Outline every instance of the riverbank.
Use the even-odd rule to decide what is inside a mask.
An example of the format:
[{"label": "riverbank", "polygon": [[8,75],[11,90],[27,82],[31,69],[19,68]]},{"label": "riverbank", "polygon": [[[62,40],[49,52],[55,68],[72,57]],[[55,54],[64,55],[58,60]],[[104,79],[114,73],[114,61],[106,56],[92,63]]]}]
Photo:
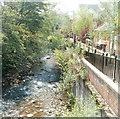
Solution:
[{"label": "riverbank", "polygon": [[33,76],[34,74],[32,70],[32,67],[37,64],[38,65],[39,65],[43,62],[37,61],[32,63],[28,66],[24,66],[22,69],[21,68],[19,72],[11,71],[11,73],[7,73],[7,74],[2,76],[2,89],[4,90],[6,87],[15,85],[20,83],[27,77]]}]

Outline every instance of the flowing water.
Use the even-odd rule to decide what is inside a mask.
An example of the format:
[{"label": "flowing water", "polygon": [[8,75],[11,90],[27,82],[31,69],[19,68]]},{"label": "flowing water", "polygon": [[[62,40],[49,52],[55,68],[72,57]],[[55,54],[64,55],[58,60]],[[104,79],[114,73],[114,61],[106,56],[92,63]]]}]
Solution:
[{"label": "flowing water", "polygon": [[[3,116],[9,116],[13,117],[22,116],[28,116],[38,115],[38,117],[43,115],[47,115],[45,111],[44,112],[42,111],[46,109],[42,109],[44,108],[49,108],[49,113],[51,110],[52,106],[56,105],[54,103],[51,107],[50,102],[50,101],[55,103],[55,99],[56,97],[60,98],[60,95],[55,96],[57,95],[54,94],[58,92],[59,83],[58,82],[60,79],[60,71],[56,65],[55,61],[53,57],[54,56],[48,56],[41,59],[42,63],[39,67],[39,65],[33,67],[34,76],[27,77],[19,84],[17,84],[13,86],[11,86],[3,90],[2,97],[2,105]],[[41,108],[41,112],[39,115],[38,113]],[[32,108],[31,109],[31,110],[28,109]],[[52,116],[52,111],[51,114]],[[58,101],[57,102],[58,104]]]},{"label": "flowing water", "polygon": [[[60,71],[56,65],[54,57],[51,55],[52,56],[47,56],[39,60],[43,61],[42,62],[41,65],[34,66],[32,69],[34,73],[34,76],[28,76],[19,84],[17,84],[13,86],[9,86],[5,89],[3,91],[2,97],[3,99],[1,101],[2,105],[3,117],[43,117],[48,116],[63,115],[64,117],[64,110],[65,112],[67,108],[65,100],[68,101],[68,98],[66,94],[64,93],[60,94],[58,90],[59,86],[60,88],[60,82],[59,84],[60,78]],[[85,94],[87,97],[91,94],[89,93],[83,94],[83,92],[80,93],[84,96]],[[81,92],[83,90],[82,88]]]}]

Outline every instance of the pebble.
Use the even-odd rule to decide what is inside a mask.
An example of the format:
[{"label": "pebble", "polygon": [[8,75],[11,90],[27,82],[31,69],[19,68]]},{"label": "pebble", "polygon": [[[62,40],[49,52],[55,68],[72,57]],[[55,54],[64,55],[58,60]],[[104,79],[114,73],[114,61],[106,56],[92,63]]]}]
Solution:
[{"label": "pebble", "polygon": [[23,117],[25,115],[19,115],[19,117]]},{"label": "pebble", "polygon": [[41,111],[43,111],[43,109],[38,110]]},{"label": "pebble", "polygon": [[52,111],[49,111],[49,113],[52,113]]},{"label": "pebble", "polygon": [[55,117],[55,114],[53,114],[49,117]]},{"label": "pebble", "polygon": [[41,82],[37,82],[38,87],[39,86],[42,86],[43,83]]},{"label": "pebble", "polygon": [[35,103],[35,100],[32,100],[31,103]]},{"label": "pebble", "polygon": [[27,114],[27,117],[32,117],[34,115],[32,114]]}]

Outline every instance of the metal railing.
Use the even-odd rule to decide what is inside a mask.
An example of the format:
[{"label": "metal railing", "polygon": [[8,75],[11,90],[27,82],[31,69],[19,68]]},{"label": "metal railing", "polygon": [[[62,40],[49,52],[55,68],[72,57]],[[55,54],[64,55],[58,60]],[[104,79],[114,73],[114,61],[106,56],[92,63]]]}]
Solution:
[{"label": "metal railing", "polygon": [[74,38],[73,41],[71,41],[74,45],[74,46],[78,45],[82,51],[83,48],[84,50],[85,48],[85,56],[88,61],[98,69],[113,80],[114,82],[118,82],[120,85],[120,59],[117,58],[117,56],[110,56],[110,54],[106,53],[102,52],[104,51],[99,50],[94,47],[90,46],[86,46],[86,44],[78,42],[74,42]]},{"label": "metal railing", "polygon": [[112,79],[114,80],[112,81],[118,81],[116,82],[120,83],[120,59],[117,59],[117,56],[113,57],[109,57],[107,53],[105,55],[104,52],[101,56],[101,54],[96,54],[96,50],[95,49],[94,53],[90,52],[88,51],[90,50],[86,51],[85,56],[86,54],[86,59],[97,68],[106,75],[110,77]]}]

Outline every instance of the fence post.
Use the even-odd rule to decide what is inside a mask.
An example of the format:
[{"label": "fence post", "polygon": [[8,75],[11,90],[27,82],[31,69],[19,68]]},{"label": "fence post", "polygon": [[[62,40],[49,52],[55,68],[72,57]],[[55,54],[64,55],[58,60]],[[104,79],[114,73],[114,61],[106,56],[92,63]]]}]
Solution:
[{"label": "fence post", "polygon": [[94,51],[94,63],[95,65],[95,60],[96,48]]},{"label": "fence post", "polygon": [[96,55],[96,48],[94,52]]},{"label": "fence post", "polygon": [[74,46],[75,48],[76,42],[76,34],[73,34]]},{"label": "fence post", "polygon": [[115,57],[114,67],[114,71],[113,80],[114,83],[116,80],[116,76],[115,78],[116,71],[116,67],[117,55]]},{"label": "fence post", "polygon": [[104,65],[104,52],[102,55],[102,71],[103,73]]},{"label": "fence post", "polygon": [[89,56],[89,54],[90,48],[88,46],[88,51],[85,52],[87,52],[87,56]]},{"label": "fence post", "polygon": [[106,55],[106,59],[105,66],[107,66],[108,62],[108,52]]}]

